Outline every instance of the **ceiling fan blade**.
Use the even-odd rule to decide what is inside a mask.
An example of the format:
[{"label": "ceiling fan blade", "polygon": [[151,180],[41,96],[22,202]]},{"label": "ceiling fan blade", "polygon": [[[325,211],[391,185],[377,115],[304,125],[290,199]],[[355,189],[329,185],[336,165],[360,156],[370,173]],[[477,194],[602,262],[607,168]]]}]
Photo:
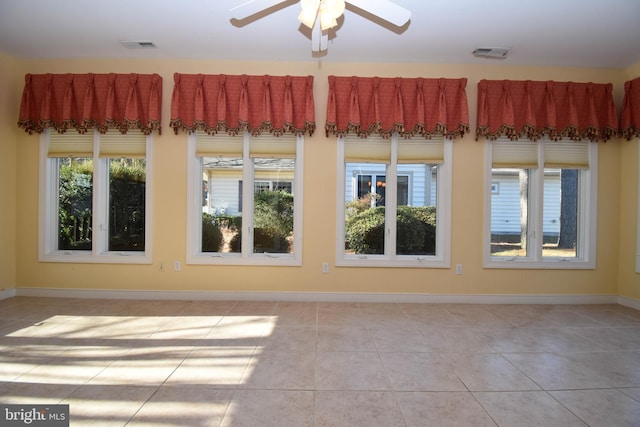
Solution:
[{"label": "ceiling fan blade", "polygon": [[311,47],[312,52],[322,52],[328,49],[328,31],[322,31],[321,26],[320,19],[316,19],[316,21],[312,30],[311,36],[312,48]]},{"label": "ceiling fan blade", "polygon": [[286,1],[280,0],[248,0],[243,3],[236,6],[230,9],[230,12],[232,12],[232,19],[243,20],[264,10],[285,2]]},{"label": "ceiling fan blade", "polygon": [[396,26],[400,27],[406,24],[409,20],[411,16],[411,12],[408,10],[398,5],[393,3],[389,0],[346,0],[346,2],[354,6],[380,18]]}]

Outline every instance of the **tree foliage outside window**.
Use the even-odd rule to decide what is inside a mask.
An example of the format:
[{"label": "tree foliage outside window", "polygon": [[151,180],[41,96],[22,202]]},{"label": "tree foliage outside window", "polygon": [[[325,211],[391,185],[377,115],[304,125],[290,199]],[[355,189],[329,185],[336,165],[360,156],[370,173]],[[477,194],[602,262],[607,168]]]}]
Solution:
[{"label": "tree foliage outside window", "polygon": [[[109,251],[144,251],[145,231],[145,196],[146,176],[145,161],[141,159],[109,159]],[[59,162],[59,217],[58,250],[92,250],[93,214],[93,163],[92,159],[62,158]]]},{"label": "tree foliage outside window", "polygon": [[59,160],[59,192],[58,196],[59,210],[58,245],[60,250],[92,250],[92,216],[93,186],[93,163],[91,159],[83,158],[64,158]]}]

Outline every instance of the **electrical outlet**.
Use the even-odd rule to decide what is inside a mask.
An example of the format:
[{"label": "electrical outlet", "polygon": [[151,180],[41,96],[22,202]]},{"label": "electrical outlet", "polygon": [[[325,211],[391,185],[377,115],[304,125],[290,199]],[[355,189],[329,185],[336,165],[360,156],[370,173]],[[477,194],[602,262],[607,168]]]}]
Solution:
[{"label": "electrical outlet", "polygon": [[463,268],[462,264],[456,264],[455,271],[456,271],[456,275],[462,275],[463,273]]},{"label": "electrical outlet", "polygon": [[322,265],[322,273],[326,273],[325,274],[329,273],[329,263],[325,262]]},{"label": "electrical outlet", "polygon": [[175,261],[174,262],[174,270],[177,271],[181,271],[181,262],[177,260]]}]

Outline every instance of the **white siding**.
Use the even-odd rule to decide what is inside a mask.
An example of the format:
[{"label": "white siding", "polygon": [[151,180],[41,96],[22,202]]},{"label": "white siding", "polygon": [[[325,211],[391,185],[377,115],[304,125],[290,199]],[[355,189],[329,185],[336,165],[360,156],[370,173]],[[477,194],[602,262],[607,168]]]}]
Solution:
[{"label": "white siding", "polygon": [[[515,171],[509,174],[495,175],[492,184],[498,185],[498,194],[492,194],[491,199],[491,234],[511,234],[516,235],[520,233],[520,190],[518,173]],[[543,230],[544,235],[558,235],[560,228],[560,205],[561,193],[559,173],[545,174]]]},{"label": "white siding", "polygon": [[240,179],[236,177],[213,177],[210,183],[210,187],[209,196],[211,201],[210,208],[210,213],[215,213],[219,214],[224,213],[230,215],[238,215],[240,202],[239,197],[239,185]]},{"label": "white siding", "polygon": [[[399,165],[398,176],[409,176],[409,187],[408,204],[412,206],[417,206],[434,205],[436,200],[436,188],[435,171],[433,174],[433,178],[429,180],[431,173],[431,165],[413,164],[404,164]],[[349,202],[357,199],[356,177],[359,175],[386,175],[386,164],[362,163],[347,163],[345,177],[345,202]]]}]

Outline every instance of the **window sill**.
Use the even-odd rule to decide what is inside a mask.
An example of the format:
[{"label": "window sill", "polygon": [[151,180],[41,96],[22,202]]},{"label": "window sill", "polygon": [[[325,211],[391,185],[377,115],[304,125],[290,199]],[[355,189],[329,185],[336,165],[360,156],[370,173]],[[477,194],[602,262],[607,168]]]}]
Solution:
[{"label": "window sill", "polygon": [[111,252],[98,255],[91,253],[83,253],[75,251],[59,251],[39,256],[39,262],[66,263],[84,263],[107,264],[152,264],[151,255],[141,252]]},{"label": "window sill", "polygon": [[529,261],[509,259],[500,259],[492,258],[491,260],[485,261],[483,267],[490,269],[540,269],[577,270],[596,269],[595,262],[591,261],[562,259],[553,259],[542,261]]},{"label": "window sill", "polygon": [[350,256],[336,260],[336,267],[373,267],[392,268],[396,267],[401,268],[451,268],[450,262],[441,258],[433,257],[418,257],[396,258],[392,259],[381,255],[365,255],[361,256]]},{"label": "window sill", "polygon": [[223,254],[212,252],[212,253],[192,255],[187,258],[186,263],[189,265],[216,265],[259,266],[302,266],[302,261],[300,258],[290,254],[255,254],[245,257],[238,254]]}]

